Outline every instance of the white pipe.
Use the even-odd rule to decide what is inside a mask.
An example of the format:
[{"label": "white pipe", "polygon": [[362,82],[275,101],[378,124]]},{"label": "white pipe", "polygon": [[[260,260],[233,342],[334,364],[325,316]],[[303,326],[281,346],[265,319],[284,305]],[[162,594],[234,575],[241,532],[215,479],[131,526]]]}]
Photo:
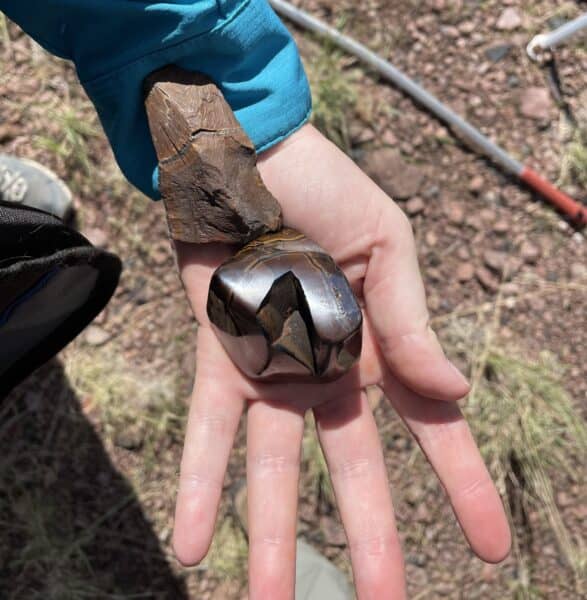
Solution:
[{"label": "white pipe", "polygon": [[276,12],[302,27],[327,38],[344,50],[354,55],[377,71],[396,86],[415,99],[451,127],[463,141],[469,144],[474,150],[479,151],[501,166],[507,171],[518,176],[523,172],[524,166],[440,101],[390,63],[371,51],[363,45],[314,17],[283,0],[268,0]]},{"label": "white pipe", "polygon": [[541,49],[544,50],[554,47],[560,44],[587,27],[587,13],[586,13],[566,23],[560,27],[548,33],[539,34],[531,40],[527,47],[527,54],[533,60],[538,60],[537,50]]}]

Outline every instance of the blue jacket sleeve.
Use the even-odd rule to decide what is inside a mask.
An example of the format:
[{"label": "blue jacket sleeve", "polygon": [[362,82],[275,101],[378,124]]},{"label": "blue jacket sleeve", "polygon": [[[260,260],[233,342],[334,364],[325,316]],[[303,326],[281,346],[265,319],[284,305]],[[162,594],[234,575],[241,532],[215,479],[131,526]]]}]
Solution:
[{"label": "blue jacket sleeve", "polygon": [[295,131],[308,119],[311,108],[309,87],[294,41],[265,0],[168,0],[164,2],[136,0],[0,0],[0,9],[49,51],[74,62],[81,82],[96,108],[119,165],[127,178],[147,195],[157,197],[157,162],[149,131],[143,104],[143,79],[153,71],[169,63],[205,73],[219,85],[241,124],[259,151],[263,151]]}]

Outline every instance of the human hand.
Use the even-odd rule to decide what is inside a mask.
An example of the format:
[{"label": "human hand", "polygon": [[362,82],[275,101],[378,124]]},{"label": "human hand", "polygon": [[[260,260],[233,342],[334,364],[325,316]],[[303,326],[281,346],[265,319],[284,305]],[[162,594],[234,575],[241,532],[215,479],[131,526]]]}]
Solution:
[{"label": "human hand", "polygon": [[477,555],[489,562],[501,561],[510,548],[510,534],[502,504],[456,402],[470,390],[464,377],[449,363],[428,323],[428,316],[411,227],[403,213],[353,162],[309,125],[259,158],[259,169],[266,184],[283,207],[284,224],[299,230],[321,245],[341,266],[364,309],[363,351],[360,362],[346,376],[332,383],[312,384],[257,383],[245,377],[231,362],[211,329],[206,313],[207,290],[213,270],[230,255],[230,249],[219,245],[199,246],[176,242],[176,248],[182,280],[199,325],[197,345],[197,375],[190,409],[180,475],[173,542],[177,558],[187,566],[203,560],[211,541],[227,463],[242,411],[247,408],[247,459],[249,551],[249,592],[251,600],[294,598],[296,518],[300,456],[305,411],[313,411],[349,545],[358,598],[403,598],[406,594],[403,563],[382,450],[373,416],[366,400],[365,386],[379,384],[422,448],[445,489],[467,540]]}]

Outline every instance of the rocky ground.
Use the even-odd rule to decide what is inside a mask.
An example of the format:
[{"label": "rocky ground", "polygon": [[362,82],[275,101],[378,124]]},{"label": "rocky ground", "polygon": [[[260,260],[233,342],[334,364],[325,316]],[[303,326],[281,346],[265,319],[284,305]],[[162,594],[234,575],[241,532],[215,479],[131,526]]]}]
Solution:
[{"label": "rocky ground", "polygon": [[[574,229],[547,204],[462,146],[445,127],[403,95],[364,70],[359,63],[300,31],[293,29],[313,84],[316,123],[396,198],[413,223],[433,321],[451,356],[470,374],[475,388],[466,410],[510,513],[517,540],[512,554],[501,566],[486,566],[468,550],[437,481],[389,405],[373,390],[371,395],[384,446],[405,553],[411,598],[578,598],[587,592],[585,538],[587,530],[585,417],[587,413],[587,247],[583,233]],[[233,452],[216,542],[208,560],[189,572],[175,564],[170,549],[174,494],[188,396],[194,369],[194,324],[184,300],[167,239],[162,209],[131,189],[122,179],[92,110],[69,65],[48,56],[11,24],[0,25],[0,151],[35,158],[57,171],[74,191],[78,225],[89,239],[120,254],[126,267],[113,302],[71,347],[18,388],[0,408],[0,596],[10,598],[246,598],[246,542],[235,515],[244,468],[244,430]],[[398,0],[394,1],[306,0],[297,4],[369,45],[419,81],[519,159],[526,161],[578,198],[587,197],[587,46],[581,40],[555,52],[563,95],[556,101],[547,70],[529,61],[523,49],[532,36],[585,11],[585,2],[526,1]],[[348,571],[348,552],[309,422],[300,492],[300,534]]]}]

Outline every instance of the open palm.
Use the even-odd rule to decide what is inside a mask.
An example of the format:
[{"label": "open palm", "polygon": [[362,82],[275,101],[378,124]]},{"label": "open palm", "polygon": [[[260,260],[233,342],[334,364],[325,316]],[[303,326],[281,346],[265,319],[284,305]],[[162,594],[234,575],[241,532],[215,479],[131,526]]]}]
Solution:
[{"label": "open palm", "polygon": [[343,269],[364,309],[363,353],[359,364],[341,380],[326,384],[257,383],[248,379],[235,368],[210,328],[205,309],[208,286],[213,271],[230,253],[226,247],[176,243],[179,266],[186,291],[199,324],[196,377],[181,467],[173,545],[180,561],[189,566],[204,558],[211,541],[227,463],[242,411],[247,407],[247,455],[250,599],[294,598],[296,515],[300,458],[305,411],[313,410],[348,541],[358,598],[405,598],[404,570],[382,450],[373,416],[366,400],[365,386],[379,384],[422,448],[446,490],[457,517],[474,552],[491,563],[504,558],[510,547],[510,534],[502,505],[468,428],[455,401],[468,393],[468,383],[446,358],[428,323],[428,315],[411,228],[401,210],[350,160],[310,126],[306,126],[260,158],[259,168],[266,184],[282,205],[285,225],[296,228],[321,245]]}]

